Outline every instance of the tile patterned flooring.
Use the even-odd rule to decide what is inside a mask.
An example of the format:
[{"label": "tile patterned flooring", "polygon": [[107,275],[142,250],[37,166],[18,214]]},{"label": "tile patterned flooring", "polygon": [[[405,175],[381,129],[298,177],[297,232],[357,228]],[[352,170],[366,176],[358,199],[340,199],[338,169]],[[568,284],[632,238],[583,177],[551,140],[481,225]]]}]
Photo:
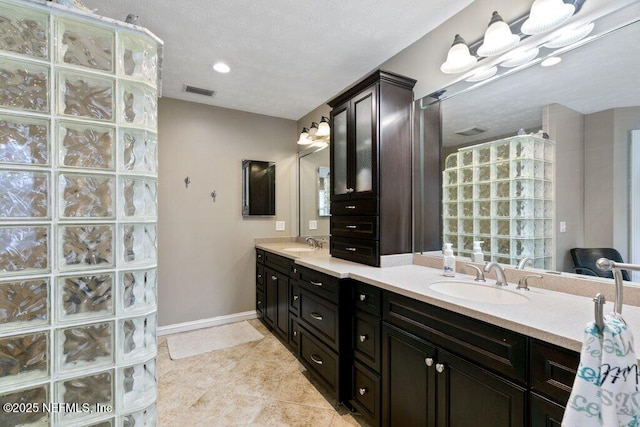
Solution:
[{"label": "tile patterned flooring", "polygon": [[264,335],[264,339],[225,349],[177,360],[170,360],[165,336],[159,339],[157,363],[158,389],[158,425],[167,427],[180,426],[299,426],[320,427],[367,426],[366,422],[357,414],[351,414],[347,408],[338,404],[320,385],[314,386],[315,382],[287,348],[256,319],[248,322]]}]

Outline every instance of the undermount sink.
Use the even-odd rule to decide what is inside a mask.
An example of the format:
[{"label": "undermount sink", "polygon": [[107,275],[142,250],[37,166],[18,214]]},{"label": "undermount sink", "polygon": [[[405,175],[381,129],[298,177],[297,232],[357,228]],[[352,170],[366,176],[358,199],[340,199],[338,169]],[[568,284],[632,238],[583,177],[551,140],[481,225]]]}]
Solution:
[{"label": "undermount sink", "polygon": [[526,296],[516,292],[493,285],[475,283],[460,281],[439,281],[428,286],[433,291],[458,298],[476,302],[506,305],[523,304],[530,301]]},{"label": "undermount sink", "polygon": [[314,248],[308,247],[292,247],[288,248],[284,248],[283,251],[292,252],[310,252],[315,250]]}]

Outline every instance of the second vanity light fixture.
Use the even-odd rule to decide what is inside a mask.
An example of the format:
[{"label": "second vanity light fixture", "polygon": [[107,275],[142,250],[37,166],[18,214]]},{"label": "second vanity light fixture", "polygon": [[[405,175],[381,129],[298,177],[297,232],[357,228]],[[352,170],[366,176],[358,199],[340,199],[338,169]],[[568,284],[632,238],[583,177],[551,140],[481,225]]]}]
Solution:
[{"label": "second vanity light fixture", "polygon": [[322,116],[320,123],[312,122],[309,128],[304,127],[298,139],[297,144],[301,145],[322,144],[326,145],[328,142],[330,134],[330,129],[329,120],[326,116]]}]

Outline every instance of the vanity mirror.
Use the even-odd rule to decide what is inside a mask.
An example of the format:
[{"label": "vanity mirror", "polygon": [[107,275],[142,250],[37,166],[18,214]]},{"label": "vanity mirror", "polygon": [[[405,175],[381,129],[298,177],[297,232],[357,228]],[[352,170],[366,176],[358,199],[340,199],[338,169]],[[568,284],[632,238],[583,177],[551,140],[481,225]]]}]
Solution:
[{"label": "vanity mirror", "polygon": [[[471,253],[473,240],[485,240],[485,258],[511,264],[525,256],[536,257],[536,267],[571,272],[573,265],[568,251],[575,247],[609,247],[618,249],[626,262],[639,263],[640,230],[634,229],[632,219],[640,216],[640,212],[632,211],[633,193],[630,186],[634,165],[632,144],[640,144],[632,131],[640,129],[640,41],[639,3],[635,3],[595,20],[592,34],[578,47],[568,46],[560,56],[561,61],[552,67],[544,67],[539,63],[552,50],[541,47],[539,57],[533,63],[510,69],[506,74],[477,83],[462,80],[446,88],[437,98],[427,97],[417,102],[416,110],[421,131],[421,149],[433,143],[433,109],[441,110],[440,138],[442,171],[452,163],[451,153],[475,151],[471,147],[484,143],[489,157],[481,160],[477,151],[457,168],[468,167],[464,172],[458,168],[456,184],[472,184],[479,181],[488,185],[481,195],[477,187],[461,187],[449,195],[452,181],[445,173],[442,191],[442,237],[448,240],[455,238],[454,246],[460,255],[467,256]],[[549,204],[538,211],[531,210],[532,225],[527,233],[519,235],[520,244],[544,235],[545,227],[550,233],[542,247],[543,257],[521,245],[518,253],[514,252],[518,243],[503,244],[499,249],[490,245],[498,239],[514,234],[519,214],[512,209],[497,212],[498,201],[512,201],[521,197],[516,188],[518,175],[515,171],[525,167],[523,161],[508,167],[507,175],[499,175],[496,162],[508,160],[497,155],[495,141],[507,142],[511,155],[525,138],[533,149],[537,142],[552,141],[554,155],[545,157],[544,146],[539,156],[531,152],[532,179],[536,176],[547,189],[536,195],[550,196]],[[416,187],[418,215],[423,222],[435,220],[419,211],[433,208],[434,201],[422,197]],[[421,238],[416,238],[418,252],[439,249],[433,245],[420,246]],[[510,184],[509,192],[499,192],[496,187],[501,183]],[[505,224],[498,233],[491,223],[499,219]],[[478,177],[480,165],[489,165],[484,177]],[[476,228],[464,228],[460,222],[465,218]],[[541,132],[536,136],[516,136],[519,132],[527,134]],[[426,226],[417,225],[417,233]]]},{"label": "vanity mirror", "polygon": [[329,205],[330,181],[330,151],[327,144],[312,147],[299,153],[299,236],[328,236],[330,219]]}]

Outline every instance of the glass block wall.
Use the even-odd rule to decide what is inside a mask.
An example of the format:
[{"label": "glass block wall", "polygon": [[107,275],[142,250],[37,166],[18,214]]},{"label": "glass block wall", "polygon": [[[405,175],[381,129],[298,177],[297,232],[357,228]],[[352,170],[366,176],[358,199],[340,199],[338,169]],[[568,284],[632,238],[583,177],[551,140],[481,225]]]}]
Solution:
[{"label": "glass block wall", "polygon": [[529,135],[515,136],[462,149],[446,157],[443,175],[443,216],[444,242],[451,242],[459,256],[471,257],[474,240],[484,241],[483,250],[485,260],[514,265],[525,256],[531,258],[536,268],[553,269],[554,233],[553,227],[554,205],[554,169],[555,143],[549,140]]},{"label": "glass block wall", "polygon": [[159,40],[145,30],[43,2],[0,0],[0,405],[0,425],[86,425],[131,426],[155,425],[156,377],[156,341],[157,105]]}]

